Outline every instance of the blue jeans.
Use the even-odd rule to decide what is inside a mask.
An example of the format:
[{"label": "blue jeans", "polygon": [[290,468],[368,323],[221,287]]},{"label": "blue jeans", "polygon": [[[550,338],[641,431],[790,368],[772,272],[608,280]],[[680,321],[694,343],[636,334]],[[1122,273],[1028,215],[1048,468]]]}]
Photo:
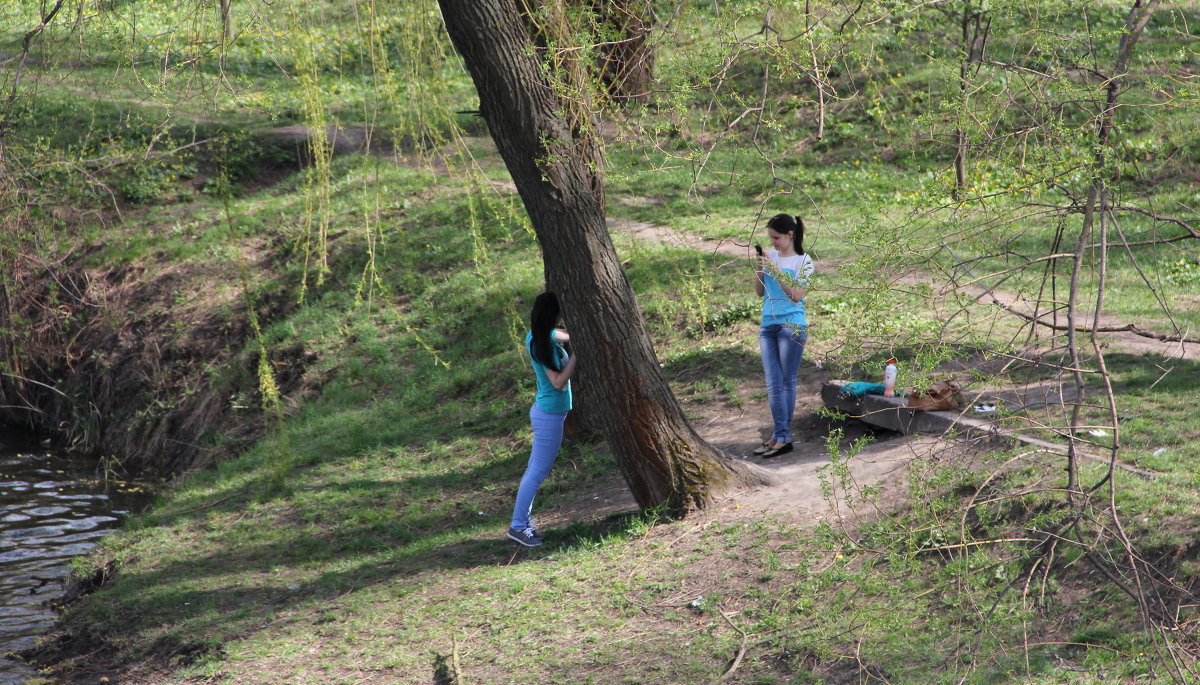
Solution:
[{"label": "blue jeans", "polygon": [[768,400],[774,423],[771,439],[778,443],[791,443],[790,426],[794,412],[798,371],[800,366],[807,338],[807,329],[778,324],[760,326],[760,349],[766,382]]},{"label": "blue jeans", "polygon": [[568,412],[550,413],[541,410],[535,402],[530,409],[530,418],[533,434],[531,456],[518,490],[512,518],[511,527],[520,530],[525,529],[528,525],[534,499],[538,489],[549,474],[556,460],[563,438],[564,423]]}]

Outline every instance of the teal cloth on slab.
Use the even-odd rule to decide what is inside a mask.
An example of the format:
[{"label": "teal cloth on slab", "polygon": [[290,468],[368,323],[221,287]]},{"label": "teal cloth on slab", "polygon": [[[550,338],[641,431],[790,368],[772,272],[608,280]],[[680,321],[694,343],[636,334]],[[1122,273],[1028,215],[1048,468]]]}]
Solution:
[{"label": "teal cloth on slab", "polygon": [[885,388],[883,383],[860,382],[852,382],[843,385],[841,389],[843,395],[859,397],[866,395],[883,395]]}]

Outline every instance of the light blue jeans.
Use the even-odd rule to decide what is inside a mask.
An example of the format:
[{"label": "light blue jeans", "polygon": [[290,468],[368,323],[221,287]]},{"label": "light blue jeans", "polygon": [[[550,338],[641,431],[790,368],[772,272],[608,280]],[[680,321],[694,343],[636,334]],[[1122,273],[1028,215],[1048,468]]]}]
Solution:
[{"label": "light blue jeans", "polygon": [[774,424],[771,439],[778,443],[791,443],[790,428],[794,413],[797,378],[807,338],[807,329],[779,324],[761,325],[760,332],[760,350],[766,382],[768,401]]},{"label": "light blue jeans", "polygon": [[549,474],[556,460],[563,438],[564,422],[569,412],[549,413],[542,410],[534,403],[531,407],[529,415],[533,432],[531,456],[518,490],[512,518],[511,527],[520,530],[527,529],[535,495],[540,486]]}]

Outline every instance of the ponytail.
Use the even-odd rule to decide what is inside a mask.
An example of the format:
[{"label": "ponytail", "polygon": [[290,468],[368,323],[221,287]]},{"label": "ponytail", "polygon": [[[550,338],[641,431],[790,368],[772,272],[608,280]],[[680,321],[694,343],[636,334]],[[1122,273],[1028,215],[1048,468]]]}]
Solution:
[{"label": "ponytail", "polygon": [[535,299],[531,313],[531,356],[544,366],[555,371],[562,371],[555,357],[552,336],[560,314],[560,306],[555,293],[547,291],[538,295]]},{"label": "ponytail", "polygon": [[794,251],[799,255],[805,255],[803,247],[804,229],[804,225],[800,216],[793,216],[781,213],[774,216],[767,222],[767,227],[772,229],[779,233],[791,233]]}]

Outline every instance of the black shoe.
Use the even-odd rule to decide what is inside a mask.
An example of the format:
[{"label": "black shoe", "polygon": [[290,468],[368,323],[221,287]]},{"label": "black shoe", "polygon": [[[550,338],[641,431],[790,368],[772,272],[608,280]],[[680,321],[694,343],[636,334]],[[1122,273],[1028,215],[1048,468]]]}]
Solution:
[{"label": "black shoe", "polygon": [[752,454],[757,455],[761,455],[768,451],[774,449],[771,440],[768,440],[763,443],[757,448],[752,451]]},{"label": "black shoe", "polygon": [[534,527],[527,527],[523,529],[510,528],[507,533],[508,538],[526,547],[536,547],[543,543],[543,537]]},{"label": "black shoe", "polygon": [[776,457],[783,454],[788,453],[793,451],[793,444],[789,442],[761,453],[762,458],[766,459]]}]

